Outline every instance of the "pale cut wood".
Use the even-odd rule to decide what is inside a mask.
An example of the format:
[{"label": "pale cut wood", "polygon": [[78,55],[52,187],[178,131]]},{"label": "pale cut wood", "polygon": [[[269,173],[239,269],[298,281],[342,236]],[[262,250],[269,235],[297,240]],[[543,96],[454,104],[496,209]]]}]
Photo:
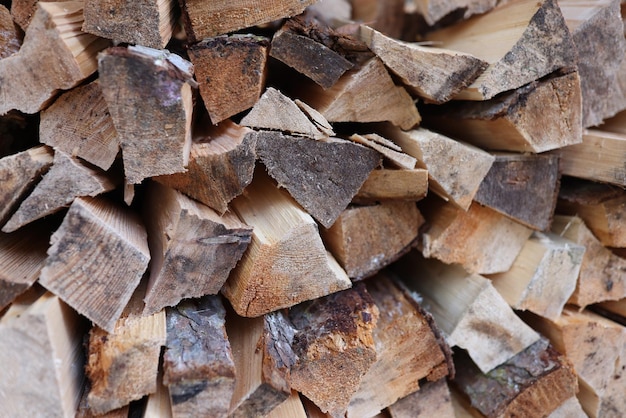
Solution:
[{"label": "pale cut wood", "polygon": [[191,199],[179,192],[166,186],[151,181],[147,189],[143,211],[146,222],[152,259],[150,267],[150,276],[146,293],[144,313],[154,313],[167,306],[176,306],[182,299],[195,298],[210,294],[217,294],[246,249],[251,239],[252,228],[244,224],[230,211],[221,216],[208,207]]},{"label": "pale cut wood", "polygon": [[611,132],[621,134],[626,134],[626,111],[621,111],[612,117],[605,120],[602,123],[598,128],[599,130]]},{"label": "pale cut wood", "polygon": [[28,150],[15,154],[4,157],[0,159],[0,178],[2,178],[2,182],[0,186],[0,225],[4,225],[17,208],[21,202],[40,179],[53,163],[53,152],[49,147],[43,146],[38,146]]},{"label": "pale cut wood", "polygon": [[208,129],[194,133],[194,138],[191,148],[187,172],[155,177],[153,180],[178,190],[214,209],[221,214],[227,211],[229,202],[242,193],[244,189],[252,180],[256,157],[256,137],[250,129],[238,125],[229,120],[227,120],[215,126],[208,124]]},{"label": "pale cut wood", "polygon": [[0,366],[2,370],[2,379],[0,379],[0,415],[10,417],[26,416],[65,417],[73,417],[81,397],[84,375],[82,366],[84,361],[82,339],[87,325],[84,320],[57,297],[48,292],[42,296],[28,297],[20,303],[14,303],[0,321]]},{"label": "pale cut wood", "polygon": [[300,398],[298,392],[292,390],[292,392],[289,398],[281,404],[275,408],[268,414],[263,418],[310,418],[304,408],[303,403]]},{"label": "pale cut wood", "polygon": [[[400,169],[413,170],[418,162],[416,158],[402,152],[400,147],[397,149],[393,149],[384,142],[388,140],[376,134],[368,134],[362,135],[354,134],[349,137],[350,140],[378,151],[391,165]],[[397,146],[392,141],[390,145]]]},{"label": "pale cut wood", "polygon": [[577,71],[565,75],[555,76],[545,80],[531,83],[493,99],[479,102],[464,101],[451,103],[441,107],[432,106],[423,110],[425,123],[447,134],[486,149],[528,152],[538,153],[571,145],[581,143],[583,132],[581,122],[582,115],[580,82]]},{"label": "pale cut wood", "polygon": [[455,413],[452,402],[451,395],[446,379],[442,379],[434,382],[427,382],[421,385],[419,391],[413,393],[399,400],[395,403],[387,408],[391,418],[430,418],[434,417],[443,418],[455,418]]},{"label": "pale cut wood", "polygon": [[167,345],[163,356],[164,384],[168,386],[172,405],[173,418],[205,416],[215,418],[226,418],[235,386],[235,366],[225,327],[226,312],[219,296],[207,296],[201,299],[183,301],[178,306],[167,311]]},{"label": "pale cut wood", "polygon": [[20,34],[8,8],[0,4],[0,59],[5,58],[19,51],[22,43]]},{"label": "pale cut wood", "polygon": [[400,146],[404,152],[416,158],[418,162],[417,166],[428,170],[429,182],[429,187],[434,193],[458,207],[464,210],[468,210],[479,187],[495,160],[494,156],[476,147],[423,128],[414,129],[406,132],[386,126],[383,133]]},{"label": "pale cut wood", "polygon": [[626,277],[624,273],[626,269],[626,260],[615,255],[598,241],[580,218],[575,217],[556,215],[552,224],[551,231],[586,248],[576,289],[568,302],[583,308],[588,305],[609,300],[618,300],[626,297]]},{"label": "pale cut wood", "polygon": [[426,220],[428,227],[421,233],[420,246],[425,256],[429,258],[435,258],[447,263],[458,263],[470,272],[482,274],[491,274],[504,272],[510,269],[515,259],[532,233],[532,230],[506,217],[491,209],[474,202],[466,213],[450,204],[432,199],[419,207]]},{"label": "pale cut wood", "polygon": [[129,2],[122,0],[86,0],[85,3],[83,31],[103,38],[112,39],[116,44],[123,43],[136,44],[158,49],[165,47],[172,36],[176,17],[175,0],[142,0]]},{"label": "pale cut wood", "polygon": [[336,28],[352,20],[352,6],[350,0],[320,0],[308,7],[307,11],[325,23],[334,28]]},{"label": "pale cut wood", "polygon": [[464,19],[476,14],[482,14],[489,11],[495,7],[500,2],[497,0],[412,0],[411,2],[416,8],[419,13],[430,26],[434,25],[440,20],[451,13],[455,12],[462,11]]},{"label": "pale cut wood", "polygon": [[148,396],[141,417],[144,418],[173,418],[172,407],[168,388],[162,384],[162,373],[160,371],[157,382],[157,388],[156,392]]},{"label": "pale cut wood", "polygon": [[[239,315],[252,317],[349,288],[352,284],[345,272],[323,246],[315,221],[294,202],[286,192],[278,189],[264,173],[257,169],[254,182],[246,188],[244,194],[232,202],[233,209],[242,221],[254,228],[250,245],[224,285],[222,292],[229,300]],[[272,278],[271,282],[267,281],[268,276]]]},{"label": "pale cut wood", "polygon": [[545,154],[494,153],[495,160],[490,170],[481,183],[474,197],[474,201],[491,208],[530,228],[541,231],[549,229],[557,201],[560,177],[558,156]]},{"label": "pale cut wood", "polygon": [[387,274],[382,274],[367,282],[366,287],[381,313],[373,333],[377,356],[376,361],[362,379],[359,389],[350,402],[346,417],[351,418],[363,418],[377,416],[385,408],[393,404],[398,400],[418,390],[420,386],[419,381],[437,381],[452,373],[453,367],[451,363],[449,348],[429,314],[424,311],[418,303],[403,290]]},{"label": "pale cut wood", "polygon": [[361,203],[366,202],[392,200],[401,200],[418,201],[425,197],[428,191],[428,171],[424,169],[403,170],[387,169],[377,169],[372,171],[357,193],[353,198],[353,202]]},{"label": "pale cut wood", "polygon": [[577,58],[576,49],[562,14],[555,0],[522,0],[513,2],[505,2],[488,13],[468,19],[457,24],[438,31],[429,33],[426,39],[436,42],[439,47],[471,54],[489,63],[489,67],[467,88],[454,98],[466,100],[487,100],[502,92],[515,89],[547,75],[561,68],[575,67]]},{"label": "pale cut wood", "polygon": [[547,417],[550,418],[587,418],[588,416],[583,410],[577,397],[573,396],[564,402]]},{"label": "pale cut wood", "polygon": [[202,99],[214,125],[253,106],[261,95],[265,84],[269,42],[268,38],[252,35],[245,35],[236,34],[206,39],[188,48],[188,53],[196,74]]},{"label": "pale cut wood", "polygon": [[357,206],[347,208],[330,228],[321,231],[326,246],[330,250],[352,280],[359,280],[370,276],[391,263],[407,252],[415,242],[418,236],[418,230],[424,221],[414,202],[396,201],[386,201],[374,206]]},{"label": "pale cut wood", "polygon": [[57,90],[72,88],[97,70],[96,54],[108,45],[109,41],[81,32],[83,5],[83,1],[64,1],[66,2],[39,3],[31,24],[26,32],[23,44],[19,52],[9,57],[0,60],[0,78],[12,81],[4,84],[0,93],[0,115],[6,114],[11,108],[26,113],[35,113],[41,110],[54,95]]},{"label": "pale cut wood", "polygon": [[203,39],[280,19],[297,15],[303,12],[307,6],[313,4],[317,0],[279,0],[261,3],[251,0],[239,0],[233,3],[225,0],[206,2],[202,0],[187,0],[181,3],[182,17],[186,32],[190,42],[194,43]]},{"label": "pale cut wood", "polygon": [[77,311],[105,330],[111,332],[147,267],[150,258],[145,229],[135,214],[100,197],[101,198],[77,198],[72,204],[61,225],[52,236],[47,259],[39,280],[42,285],[57,295]]},{"label": "pale cut wood", "polygon": [[609,416],[624,416],[626,413],[626,397],[623,396],[626,391],[626,368],[626,343],[622,347],[622,351],[615,366],[615,372],[612,377],[612,381],[605,392],[599,415],[600,417]]},{"label": "pale cut wood", "polygon": [[598,306],[605,310],[620,316],[626,319],[626,299],[622,299],[614,301],[606,301],[598,304]]},{"label": "pale cut wood", "polygon": [[126,179],[130,184],[137,184],[147,177],[183,172],[188,162],[191,140],[192,97],[190,83],[192,83],[192,64],[175,54],[149,48],[132,46],[127,48],[119,47],[109,48],[98,56],[98,65],[100,85],[112,119],[120,139]]},{"label": "pale cut wood", "polygon": [[349,204],[369,175],[381,162],[380,153],[349,141],[332,138],[326,141],[315,141],[311,139],[287,135],[277,132],[265,131],[256,133],[257,141],[257,153],[271,177],[275,179],[280,187],[284,187],[303,208],[325,227],[330,227]]},{"label": "pale cut wood", "polygon": [[302,100],[317,110],[330,122],[373,122],[388,121],[404,129],[409,129],[420,123],[421,117],[412,99],[403,87],[396,86],[379,58],[372,58],[363,64],[361,68],[348,71],[330,88],[325,90],[317,85],[311,85],[300,91]]},{"label": "pale cut wood", "polygon": [[291,393],[290,384],[290,368],[294,365],[296,358],[291,346],[293,342],[295,330],[288,322],[282,312],[272,312],[262,317],[249,319],[240,317],[236,315],[227,318],[227,332],[231,344],[236,373],[235,388],[231,402],[229,416],[236,418],[245,418],[253,416],[262,416],[267,414],[290,397]]},{"label": "pale cut wood", "polygon": [[108,170],[113,163],[119,151],[120,146],[118,136],[112,121],[98,81],[94,81],[86,85],[75,88],[57,98],[51,106],[41,112],[41,118],[39,130],[40,141],[73,157],[79,157],[91,163],[104,170]]},{"label": "pale cut wood", "polygon": [[427,102],[440,103],[446,102],[456,95],[474,81],[487,68],[488,63],[471,55],[441,48],[423,46],[416,43],[405,42],[388,37],[367,26],[362,25],[359,32],[359,36],[390,70],[400,78],[408,91],[422,98]]},{"label": "pale cut wood", "polygon": [[96,196],[115,189],[117,182],[106,173],[98,169],[87,165],[77,158],[71,157],[58,150],[54,156],[53,165],[48,171],[30,194],[21,204],[13,215],[1,229],[5,232],[12,232],[36,220],[56,212],[70,205],[77,197]]},{"label": "pale cut wood", "polygon": [[512,308],[519,310],[526,310],[551,320],[556,320],[575,289],[582,263],[585,247],[577,244],[552,233],[535,232],[526,243],[510,269],[506,272],[489,276],[494,286]]},{"label": "pale cut wood", "polygon": [[433,259],[425,259],[417,252],[412,252],[401,260],[394,268],[396,272],[409,289],[418,293],[423,299],[424,308],[431,312],[437,324],[443,331],[450,346],[457,346],[466,350],[474,362],[482,372],[486,373],[521,352],[540,339],[539,335],[518,318],[489,280],[480,275],[468,273],[458,266],[445,264]]}]

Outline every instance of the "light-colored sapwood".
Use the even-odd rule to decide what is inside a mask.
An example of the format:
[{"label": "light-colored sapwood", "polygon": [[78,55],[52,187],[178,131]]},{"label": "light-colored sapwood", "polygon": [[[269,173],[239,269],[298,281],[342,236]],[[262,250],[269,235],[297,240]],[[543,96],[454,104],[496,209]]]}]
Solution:
[{"label": "light-colored sapwood", "polygon": [[400,200],[419,201],[427,195],[428,191],[428,171],[425,169],[418,168],[411,170],[383,169],[376,169],[372,171],[352,200],[357,203],[366,202],[393,200]]}]

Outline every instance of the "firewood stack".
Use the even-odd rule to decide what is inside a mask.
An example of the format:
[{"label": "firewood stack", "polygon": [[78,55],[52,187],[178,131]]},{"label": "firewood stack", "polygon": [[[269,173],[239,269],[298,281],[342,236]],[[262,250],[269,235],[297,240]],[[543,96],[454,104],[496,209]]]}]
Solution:
[{"label": "firewood stack", "polygon": [[0,3],[0,417],[393,417],[626,417],[626,41],[619,0],[338,0],[204,1],[200,0],[76,1],[13,0]]}]

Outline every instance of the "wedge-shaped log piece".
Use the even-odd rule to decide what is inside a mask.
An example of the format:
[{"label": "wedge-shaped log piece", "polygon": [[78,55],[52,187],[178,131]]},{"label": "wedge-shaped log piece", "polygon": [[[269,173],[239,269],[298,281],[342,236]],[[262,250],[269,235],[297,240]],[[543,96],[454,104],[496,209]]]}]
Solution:
[{"label": "wedge-shaped log piece", "polygon": [[263,172],[257,170],[254,182],[245,190],[244,194],[232,202],[233,209],[243,222],[253,227],[252,240],[247,250],[231,274],[222,291],[239,315],[253,317],[333,293],[351,287],[351,282],[345,272],[323,246],[316,223],[313,218],[301,209],[286,192],[279,190]]},{"label": "wedge-shaped log piece", "polygon": [[623,215],[626,208],[626,194],[622,188],[589,181],[577,180],[568,178],[563,183],[560,189],[557,209],[560,214],[579,216],[604,246],[622,248],[626,247],[626,226],[623,222]]},{"label": "wedge-shaped log piece", "polygon": [[191,63],[170,52],[141,47],[116,47],[108,49],[99,55],[98,62],[99,78],[102,91],[121,142],[125,174],[129,183],[137,184],[147,177],[183,172],[188,162],[191,140],[192,95],[189,82],[192,82],[192,67]]},{"label": "wedge-shaped log piece", "polygon": [[158,49],[164,48],[171,38],[177,13],[174,8],[176,4],[175,0],[144,0],[129,2],[121,0],[86,0],[85,3],[83,31],[104,38],[111,39],[116,43],[124,43],[135,44]]},{"label": "wedge-shaped log piece", "polygon": [[515,89],[547,75],[561,68],[575,67],[577,55],[573,41],[560,9],[555,0],[524,0],[515,2],[506,2],[488,13],[480,16],[476,16],[441,30],[428,34],[428,40],[437,42],[440,47],[471,54],[489,63],[489,67],[467,88],[455,98],[466,100],[487,100],[502,92]]},{"label": "wedge-shaped log piece", "polygon": [[228,208],[229,202],[242,193],[244,189],[252,180],[256,157],[256,137],[250,129],[239,126],[228,120],[214,126],[209,125],[206,131],[202,127],[200,132],[194,133],[194,140],[191,146],[189,162],[186,172],[154,177],[154,179],[160,183],[178,190],[223,214]]},{"label": "wedge-shaped log piece", "polygon": [[532,232],[532,230],[488,208],[474,202],[466,213],[452,205],[433,199],[429,200],[419,207],[425,218],[428,226],[421,235],[421,245],[424,255],[429,258],[435,258],[447,263],[456,263],[462,265],[467,271],[482,274],[493,274],[508,271]]},{"label": "wedge-shaped log piece", "polygon": [[445,200],[464,210],[468,210],[481,183],[489,171],[495,159],[492,155],[474,146],[453,139],[435,132],[420,128],[406,132],[388,127],[384,129],[386,135],[401,147],[403,151],[419,160],[417,166],[428,170],[430,189]]},{"label": "wedge-shaped log piece", "polygon": [[421,385],[419,390],[399,400],[395,403],[387,408],[391,418],[420,418],[443,417],[455,417],[450,391],[446,379],[442,379],[434,382],[427,382]]},{"label": "wedge-shaped log piece", "polygon": [[376,349],[376,361],[362,378],[360,386],[350,403],[346,417],[351,418],[364,418],[376,416],[385,408],[393,404],[398,400],[418,390],[420,380],[436,381],[453,372],[450,357],[450,350],[432,319],[408,293],[401,289],[388,275],[384,273],[367,282],[366,286],[380,313],[373,335]]},{"label": "wedge-shaped log piece", "polygon": [[495,369],[487,373],[481,372],[463,352],[455,353],[455,362],[457,373],[454,383],[471,399],[471,404],[487,417],[537,417],[549,415],[564,402],[576,394],[578,387],[575,373],[569,361],[549,344],[547,339],[543,338],[538,341],[514,357]]},{"label": "wedge-shaped log piece", "polygon": [[94,81],[86,85],[75,88],[63,94],[48,108],[41,112],[41,118],[39,132],[41,142],[74,157],[79,157],[104,170],[108,170],[114,161],[120,149],[119,139],[98,82]]},{"label": "wedge-shaped log piece", "polygon": [[0,116],[12,109],[16,109],[25,113],[36,113],[46,106],[57,90],[72,88],[97,70],[96,54],[108,45],[108,41],[80,31],[83,20],[83,1],[66,1],[64,2],[40,2],[26,33],[23,44],[19,52],[9,57],[0,60],[0,78],[11,82],[4,82],[0,94]]},{"label": "wedge-shaped log piece", "polygon": [[292,390],[290,397],[285,401],[272,410],[269,414],[265,415],[265,418],[313,418],[309,416],[305,410],[303,403],[297,391]]},{"label": "wedge-shaped log piece", "polygon": [[348,137],[352,141],[358,143],[378,151],[391,165],[401,169],[411,170],[415,168],[417,162],[416,158],[407,154],[403,153],[401,148],[391,141],[377,134],[367,134],[363,135],[355,134]]},{"label": "wedge-shaped log piece", "polygon": [[242,35],[236,34],[206,39],[190,47],[188,53],[194,68],[198,82],[201,96],[213,124],[218,123],[253,106],[259,98],[265,85],[269,39],[252,35]]},{"label": "wedge-shaped log piece", "polygon": [[577,397],[573,396],[564,402],[547,417],[550,418],[587,418],[588,416],[583,410]]},{"label": "wedge-shaped log piece", "polygon": [[245,418],[253,416],[264,416],[288,399],[291,395],[290,382],[290,370],[296,360],[292,347],[295,330],[288,321],[282,312],[272,312],[262,317],[256,318],[244,318],[234,315],[227,317],[227,333],[231,344],[236,373],[234,393],[230,405],[230,411],[228,415],[235,418]]},{"label": "wedge-shaped log piece", "polygon": [[322,230],[322,236],[325,243],[351,279],[358,280],[370,276],[397,259],[409,250],[414,243],[418,236],[418,229],[425,222],[414,202],[398,201],[388,201],[377,205],[369,206],[356,206],[347,208],[330,228]]},{"label": "wedge-shaped log piece", "polygon": [[42,285],[60,297],[77,311],[108,332],[113,332],[116,323],[134,291],[147,267],[150,258],[145,229],[135,214],[100,197],[101,198],[77,198],[72,204],[61,225],[52,236],[47,259],[39,280]]},{"label": "wedge-shaped log piece", "polygon": [[424,169],[403,170],[389,169],[377,169],[372,171],[355,196],[353,197],[353,201],[358,203],[367,202],[391,200],[399,200],[418,201],[425,197],[428,191],[428,171]]},{"label": "wedge-shaped log piece", "polygon": [[580,82],[577,71],[564,75],[554,77],[526,85],[496,98],[480,102],[463,101],[450,103],[444,106],[432,106],[424,110],[424,121],[434,128],[443,132],[486,149],[528,152],[538,153],[582,142],[582,116]]},{"label": "wedge-shaped log piece", "polygon": [[81,396],[84,379],[83,364],[84,360],[83,347],[83,335],[87,328],[84,319],[55,296],[48,292],[41,296],[35,292],[34,297],[22,298],[10,308],[0,321],[0,365],[3,377],[0,381],[0,415],[10,417],[24,416],[73,417]]},{"label": "wedge-shaped log piece", "polygon": [[257,141],[257,154],[267,168],[269,175],[275,179],[281,187],[285,188],[303,208],[325,227],[330,227],[349,204],[369,175],[381,163],[381,157],[378,152],[351,142],[332,138],[326,141],[319,141],[287,135],[277,132],[264,131],[256,133]]},{"label": "wedge-shaped log piece", "polygon": [[3,181],[0,185],[0,225],[4,225],[34,185],[49,168],[53,162],[53,154],[51,149],[45,146],[39,146],[0,159],[0,177]]},{"label": "wedge-shaped log piece", "polygon": [[217,294],[247,247],[251,239],[252,228],[242,223],[235,214],[228,212],[221,216],[207,206],[193,200],[173,189],[152,181],[148,186],[144,207],[144,217],[148,231],[152,261],[150,267],[150,278],[145,298],[145,313],[154,313],[167,306],[176,306],[182,299],[195,298],[210,294]]},{"label": "wedge-shaped log piece", "polygon": [[614,254],[601,244],[580,218],[576,217],[556,215],[552,225],[552,232],[560,235],[567,239],[585,247],[585,251],[576,288],[569,301],[581,308],[591,304],[609,300],[618,300],[626,297],[626,260]]},{"label": "wedge-shaped log piece", "polygon": [[188,0],[181,2],[182,18],[188,38],[192,42],[196,42],[206,38],[231,32],[280,19],[297,15],[303,12],[307,6],[313,4],[317,0],[278,0],[260,4],[252,0],[241,0],[236,3],[232,3],[226,0],[206,2],[202,0]]},{"label": "wedge-shaped log piece", "polygon": [[230,344],[226,335],[225,320],[226,312],[219,296],[210,295],[197,300],[182,301],[178,306],[167,310],[167,344],[163,357],[164,383],[169,389],[174,417],[178,418],[203,416],[218,418],[226,418],[235,386],[235,367]]},{"label": "wedge-shaped log piece", "polygon": [[174,418],[172,408],[168,387],[163,384],[162,379],[162,372],[158,374],[157,387],[157,391],[147,396],[141,416],[143,418]]},{"label": "wedge-shaped log piece", "polygon": [[52,166],[28,197],[23,201],[17,210],[2,228],[3,232],[12,232],[27,224],[56,212],[70,205],[77,197],[96,196],[115,189],[116,181],[103,171],[92,167],[75,158],[69,156],[58,150],[54,157],[54,161]]},{"label": "wedge-shaped log piece", "polygon": [[543,231],[549,228],[557,201],[560,175],[558,158],[554,155],[544,155],[509,153],[494,153],[495,160],[490,170],[481,183],[474,197],[474,201],[491,208],[504,215],[533,229]]},{"label": "wedge-shaped log piece", "polygon": [[22,43],[20,34],[15,23],[14,22],[10,12],[5,6],[0,5],[0,59],[5,58],[19,51]]},{"label": "wedge-shaped log piece", "polygon": [[385,68],[384,64],[377,58],[371,58],[358,69],[348,71],[330,88],[326,90],[317,85],[311,85],[302,92],[302,100],[317,110],[330,122],[375,122],[388,121],[404,129],[409,129],[420,123],[421,119],[413,100],[403,87],[396,86]]},{"label": "wedge-shaped log piece", "polygon": [[403,42],[386,36],[368,26],[362,25],[360,29],[359,36],[393,73],[400,77],[407,90],[429,102],[442,103],[447,101],[471,84],[487,68],[488,63],[469,54],[439,48],[422,46],[416,43]]},{"label": "wedge-shaped log piece", "polygon": [[432,26],[446,16],[453,12],[462,11],[463,18],[466,19],[475,14],[482,14],[489,11],[495,7],[499,0],[414,0],[413,3],[420,14],[429,25]]},{"label": "wedge-shaped log piece", "polygon": [[577,244],[552,233],[535,232],[526,243],[510,269],[506,272],[489,276],[494,286],[513,309],[526,310],[551,320],[556,320],[575,289],[586,247]]},{"label": "wedge-shaped log piece", "polygon": [[[615,368],[619,365],[619,360],[626,343],[626,329],[618,324],[590,312],[566,308],[561,316],[552,320],[528,315],[525,319],[538,331],[549,338],[555,349],[564,354],[572,364],[578,376],[579,384],[578,398],[585,412],[591,417],[598,417],[604,400],[604,396],[608,387],[615,384],[613,376],[624,372]],[[626,390],[623,382],[619,382],[623,390]]]}]

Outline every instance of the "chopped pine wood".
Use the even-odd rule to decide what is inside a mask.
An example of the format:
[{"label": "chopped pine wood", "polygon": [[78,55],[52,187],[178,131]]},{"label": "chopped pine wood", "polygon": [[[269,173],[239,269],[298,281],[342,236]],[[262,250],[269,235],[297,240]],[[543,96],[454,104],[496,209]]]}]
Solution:
[{"label": "chopped pine wood", "polygon": [[12,81],[4,84],[0,92],[0,116],[13,109],[26,113],[35,113],[44,108],[49,101],[59,89],[68,89],[76,85],[96,71],[98,67],[96,57],[97,53],[108,45],[108,41],[82,32],[81,27],[83,20],[83,1],[67,1],[51,3],[43,2],[38,3],[37,10],[25,35],[24,42],[19,52],[0,61],[0,78]]},{"label": "chopped pine wood", "polygon": [[484,100],[489,99],[504,91],[513,90],[547,75],[561,68],[576,67],[576,50],[563,16],[555,0],[523,0],[514,2],[505,2],[488,13],[474,17],[443,29],[428,34],[426,39],[436,42],[439,47],[471,54],[489,63],[488,68],[467,88],[455,97],[464,100]]},{"label": "chopped pine wood", "polygon": [[292,390],[292,392],[289,398],[266,415],[265,418],[310,418],[304,408],[303,403],[299,396],[298,392]]},{"label": "chopped pine wood", "polygon": [[350,140],[378,151],[390,165],[402,169],[411,170],[415,168],[417,162],[416,158],[402,152],[401,148],[394,143],[384,138],[377,134],[369,134],[361,135],[355,134],[349,137]]},{"label": "chopped pine wood", "polygon": [[61,225],[51,237],[51,246],[48,250],[48,257],[39,279],[40,283],[49,290],[56,294],[74,309],[108,332],[112,332],[126,305],[147,267],[150,258],[145,229],[135,214],[100,197],[101,198],[77,198],[72,204]]},{"label": "chopped pine wood", "polygon": [[390,418],[410,418],[455,417],[455,412],[453,408],[451,395],[446,379],[442,379],[434,382],[426,382],[422,384],[419,390],[399,400],[388,408]]},{"label": "chopped pine wood", "polygon": [[389,169],[377,169],[372,171],[357,193],[353,198],[353,202],[358,202],[356,203],[391,200],[399,200],[418,201],[425,197],[428,191],[428,171],[424,169],[403,170]]},{"label": "chopped pine wood", "polygon": [[171,38],[177,15],[174,0],[142,0],[129,2],[122,0],[86,0],[84,14],[85,21],[82,27],[82,31],[104,38],[113,40],[116,44],[121,43],[135,44],[158,49],[164,48]]},{"label": "chopped pine wood", "polygon": [[21,37],[16,25],[14,22],[10,12],[4,5],[0,5],[0,59],[5,58],[18,52],[21,46]]},{"label": "chopped pine wood", "polygon": [[577,397],[573,396],[564,402],[547,417],[550,418],[587,418],[588,416],[583,410]]},{"label": "chopped pine wood", "polygon": [[392,38],[400,38],[402,34],[404,25],[404,14],[405,2],[402,0],[389,0],[382,2],[374,0],[354,0],[350,2],[352,7],[352,20],[359,22],[365,22],[371,26],[376,30]]},{"label": "chopped pine wood", "polygon": [[51,106],[41,112],[39,134],[41,142],[74,157],[79,157],[104,170],[108,170],[114,161],[120,149],[119,139],[111,118],[98,81],[94,81],[83,86],[77,87],[57,98]]},{"label": "chopped pine wood", "polygon": [[323,246],[316,224],[312,217],[302,210],[286,192],[278,189],[264,173],[257,169],[254,182],[245,190],[243,195],[232,202],[233,209],[243,222],[253,227],[252,240],[246,252],[231,274],[222,291],[239,315],[253,317],[352,287],[345,272]]},{"label": "chopped pine wood", "polygon": [[487,12],[494,8],[497,4],[499,0],[413,0],[416,9],[419,13],[430,26],[434,25],[440,20],[451,13],[458,11],[463,11],[463,18],[467,18],[475,14],[482,14]]},{"label": "chopped pine wood", "polygon": [[162,380],[162,372],[160,372],[157,381],[157,390],[148,396],[143,409],[141,417],[144,418],[173,418],[172,407],[169,391],[167,387],[163,385]]}]

